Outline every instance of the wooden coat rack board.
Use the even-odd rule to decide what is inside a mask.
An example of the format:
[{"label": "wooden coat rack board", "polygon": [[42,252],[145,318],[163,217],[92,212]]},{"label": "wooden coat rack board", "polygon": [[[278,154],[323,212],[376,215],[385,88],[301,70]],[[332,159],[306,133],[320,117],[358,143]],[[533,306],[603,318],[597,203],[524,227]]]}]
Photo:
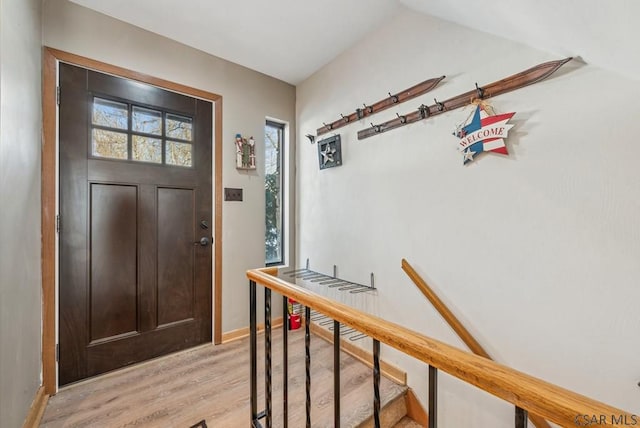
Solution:
[{"label": "wooden coat rack board", "polygon": [[484,86],[480,87],[476,84],[477,88],[441,102],[434,99],[435,104],[430,106],[422,105],[415,111],[405,115],[400,115],[396,118],[364,129],[358,132],[358,140],[360,140],[392,130],[437,115],[446,111],[450,111],[467,105],[476,99],[484,99],[513,91],[538,82],[546,78],[573,58],[569,57],[562,60],[552,61],[540,64],[524,71]]},{"label": "wooden coat rack board", "polygon": [[371,105],[364,104],[363,108],[359,108],[354,112],[346,116],[342,115],[342,118],[328,124],[323,124],[324,126],[316,130],[318,136],[335,130],[350,123],[400,104],[430,91],[441,81],[446,77],[441,75],[441,77],[429,79],[394,95],[389,92],[389,97],[379,101]]}]

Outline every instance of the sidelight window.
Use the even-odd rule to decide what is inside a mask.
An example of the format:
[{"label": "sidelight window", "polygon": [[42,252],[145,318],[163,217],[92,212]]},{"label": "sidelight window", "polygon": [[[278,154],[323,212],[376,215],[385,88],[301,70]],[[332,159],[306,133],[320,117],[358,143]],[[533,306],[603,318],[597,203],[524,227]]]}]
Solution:
[{"label": "sidelight window", "polygon": [[284,264],[284,169],[285,125],[277,122],[267,121],[265,125],[265,167],[266,233],[265,238],[266,266]]},{"label": "sidelight window", "polygon": [[193,166],[193,118],[160,110],[101,98],[94,96],[92,109],[91,128],[91,155],[95,157],[188,167]]}]

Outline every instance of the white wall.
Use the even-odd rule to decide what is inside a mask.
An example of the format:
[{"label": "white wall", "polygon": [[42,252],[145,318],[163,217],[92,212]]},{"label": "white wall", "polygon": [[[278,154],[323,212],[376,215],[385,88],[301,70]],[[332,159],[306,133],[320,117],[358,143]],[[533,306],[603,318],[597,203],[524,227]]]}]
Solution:
[{"label": "white wall", "polygon": [[41,265],[40,200],[41,103],[41,0],[0,0],[0,426],[17,427],[22,425],[37,390],[41,383]]},{"label": "white wall", "polygon": [[[235,169],[234,137],[236,133],[255,136],[259,154],[264,150],[264,125],[266,117],[287,121],[292,125],[290,158],[292,166],[295,143],[294,114],[295,88],[286,83],[202,52],[74,4],[64,0],[44,0],[44,45],[219,94],[223,96],[223,186],[244,188],[244,202],[223,202],[223,331],[228,331],[248,325],[248,282],[245,276],[246,269],[264,266],[264,165],[260,162],[256,172],[240,172]],[[293,233],[287,233],[290,240],[287,247],[291,249],[294,243]]]},{"label": "white wall", "polygon": [[[639,318],[640,284],[640,170],[637,165],[635,134],[640,133],[640,83],[581,63],[571,62],[549,79],[490,101],[499,112],[517,111],[508,141],[509,156],[486,154],[464,167],[452,131],[471,111],[460,109],[359,142],[356,131],[417,108],[421,102],[433,105],[433,98],[445,99],[521,71],[539,63],[558,58],[510,41],[405,10],[394,18],[297,87],[298,139],[366,102],[373,102],[428,78],[447,74],[447,79],[431,93],[339,130],[342,140],[343,166],[319,171],[317,146],[301,142],[297,155],[298,261],[310,258],[313,269],[329,273],[336,263],[342,277],[367,283],[369,271],[376,272],[379,315],[455,345],[463,346],[400,269],[400,260],[406,257],[499,362],[635,413],[640,413]],[[494,398],[477,398],[472,388],[446,378],[441,383],[440,409],[442,426],[512,427],[513,409]],[[383,357],[409,370],[409,381],[423,401],[426,397],[427,368],[391,350],[383,349]]]}]

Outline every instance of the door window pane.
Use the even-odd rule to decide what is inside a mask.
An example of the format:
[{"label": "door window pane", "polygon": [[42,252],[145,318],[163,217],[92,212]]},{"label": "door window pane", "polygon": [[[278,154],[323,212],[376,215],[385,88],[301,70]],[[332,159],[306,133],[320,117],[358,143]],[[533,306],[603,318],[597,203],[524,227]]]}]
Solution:
[{"label": "door window pane", "polygon": [[101,129],[92,129],[92,156],[120,159],[128,159],[128,151],[127,134],[118,132],[109,131]]},{"label": "door window pane", "polygon": [[158,135],[162,135],[162,112],[140,107],[134,106],[132,110],[132,131],[137,132]]},{"label": "door window pane", "polygon": [[127,104],[99,98],[94,98],[92,117],[92,123],[96,125],[119,129],[128,129],[128,108]]},{"label": "door window pane", "polygon": [[166,141],[166,149],[165,160],[166,164],[182,166],[192,166],[192,146],[191,144],[172,141]]},{"label": "door window pane", "polygon": [[166,136],[169,138],[173,138],[182,140],[191,141],[192,139],[192,119],[188,117],[181,116],[172,114],[166,114]]},{"label": "door window pane", "polygon": [[162,163],[162,140],[144,136],[134,135],[132,137],[132,160],[157,163]]}]

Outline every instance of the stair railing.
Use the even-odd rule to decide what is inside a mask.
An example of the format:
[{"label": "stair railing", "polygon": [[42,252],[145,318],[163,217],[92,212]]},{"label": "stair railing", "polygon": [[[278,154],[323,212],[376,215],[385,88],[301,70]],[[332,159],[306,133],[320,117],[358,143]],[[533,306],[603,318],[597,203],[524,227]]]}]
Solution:
[{"label": "stair railing", "polygon": [[[311,428],[310,318],[312,309],[334,319],[334,355],[334,427],[340,427],[339,327],[343,324],[373,338],[373,385],[374,389],[373,406],[373,423],[375,428],[380,428],[380,342],[428,364],[429,370],[429,428],[437,428],[437,372],[441,370],[517,406],[515,428],[526,428],[528,411],[564,427],[578,426],[589,417],[609,417],[610,422],[636,420],[637,416],[539,379],[480,356],[459,349],[394,323],[358,310],[277,277],[277,268],[261,268],[247,271],[250,289],[250,385],[251,427],[262,428],[260,420],[264,419],[266,428],[272,428],[273,422],[271,377],[272,373],[271,344],[271,292],[277,292],[283,296],[283,316],[286,309],[286,298],[292,298],[305,307],[305,363],[306,385],[306,427]],[[257,374],[257,284],[264,286],[265,298],[265,409],[258,413]],[[284,405],[282,426],[288,427],[287,369],[283,369],[283,401]],[[288,360],[287,343],[287,323],[283,322],[283,368],[287,367]]]},{"label": "stair railing", "polygon": [[[491,360],[493,359],[473,336],[458,319],[427,283],[415,270],[406,259],[402,259],[402,268],[417,287],[444,319],[447,323],[474,354],[478,355]],[[547,421],[543,418],[531,413],[528,417],[536,428],[551,428]],[[516,418],[523,417],[517,413],[520,411],[516,406]]]}]

